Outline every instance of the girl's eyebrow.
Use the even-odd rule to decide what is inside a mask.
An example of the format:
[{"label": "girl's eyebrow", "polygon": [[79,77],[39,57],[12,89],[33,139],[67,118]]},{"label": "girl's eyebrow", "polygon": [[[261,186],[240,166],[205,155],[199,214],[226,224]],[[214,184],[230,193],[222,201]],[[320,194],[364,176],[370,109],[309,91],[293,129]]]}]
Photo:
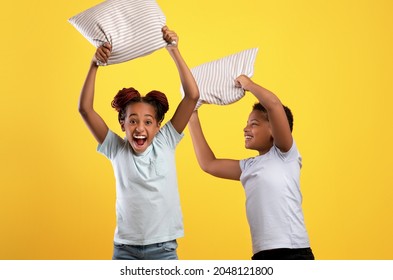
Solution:
[{"label": "girl's eyebrow", "polygon": [[[135,113],[131,113],[128,117],[129,118],[135,116],[139,116]],[[148,117],[155,118],[150,114],[146,114],[143,116]]]}]

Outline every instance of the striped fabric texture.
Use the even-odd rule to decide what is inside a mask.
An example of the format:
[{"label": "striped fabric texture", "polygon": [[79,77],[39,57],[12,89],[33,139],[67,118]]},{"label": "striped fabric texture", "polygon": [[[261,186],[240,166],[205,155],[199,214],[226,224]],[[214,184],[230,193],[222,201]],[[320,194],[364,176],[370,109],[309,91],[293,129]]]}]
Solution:
[{"label": "striped fabric texture", "polygon": [[68,20],[88,41],[96,47],[100,47],[103,43],[108,42],[112,45],[112,54],[107,64],[113,64],[120,63],[150,54],[155,51],[166,46],[167,44],[163,37],[161,29],[166,23],[166,18],[156,1],[152,0],[107,0],[80,13],[72,17]]},{"label": "striped fabric texture", "polygon": [[[202,64],[190,69],[193,75],[199,88],[200,98],[196,106],[197,110],[203,103],[222,105],[227,105],[235,102],[241,99],[245,93],[243,89],[235,86],[235,79],[242,74],[251,78],[254,72],[254,65],[258,49],[259,48],[251,48],[222,58],[217,60]],[[184,91],[181,86],[181,92],[184,97]]]}]

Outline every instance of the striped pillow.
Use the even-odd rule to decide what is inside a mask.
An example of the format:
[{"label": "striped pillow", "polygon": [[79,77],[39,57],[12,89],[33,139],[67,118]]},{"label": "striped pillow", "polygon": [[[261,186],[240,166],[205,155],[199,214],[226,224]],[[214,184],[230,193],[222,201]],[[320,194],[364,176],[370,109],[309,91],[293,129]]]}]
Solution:
[{"label": "striped pillow", "polygon": [[[222,58],[217,60],[202,64],[191,69],[193,75],[199,88],[200,98],[196,106],[196,110],[204,103],[221,105],[225,105],[233,103],[237,101],[243,97],[245,93],[243,89],[235,86],[235,79],[242,74],[246,75],[251,78],[253,74],[254,64],[258,50],[257,48],[252,48]],[[184,91],[182,87],[181,91],[184,96]]]},{"label": "striped pillow", "polygon": [[123,62],[147,55],[167,45],[165,41],[161,30],[166,22],[166,18],[155,0],[107,0],[80,13],[72,17],[68,20],[88,41],[96,47],[100,47],[103,43],[108,42],[112,45],[112,54],[107,64],[114,64]]}]

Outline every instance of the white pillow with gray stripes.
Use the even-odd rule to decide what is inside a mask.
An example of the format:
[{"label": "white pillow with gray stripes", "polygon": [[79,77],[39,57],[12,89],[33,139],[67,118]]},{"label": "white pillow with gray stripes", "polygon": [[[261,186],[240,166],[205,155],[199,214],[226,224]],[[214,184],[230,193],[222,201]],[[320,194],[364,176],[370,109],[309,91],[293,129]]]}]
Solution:
[{"label": "white pillow with gray stripes", "polygon": [[[251,78],[254,72],[254,65],[258,49],[259,48],[252,48],[227,56],[217,60],[202,64],[190,69],[193,75],[199,88],[200,98],[196,106],[197,110],[203,103],[222,105],[227,105],[235,102],[241,99],[245,94],[243,89],[235,86],[235,79],[242,74]],[[181,86],[181,92],[184,97],[184,91]]]},{"label": "white pillow with gray stripes", "polygon": [[96,47],[100,47],[103,43],[108,42],[112,45],[112,53],[107,64],[113,64],[120,63],[150,54],[155,51],[168,45],[163,38],[162,28],[166,23],[166,18],[156,1],[152,0],[107,0],[80,13],[72,17],[68,20],[88,41]]}]

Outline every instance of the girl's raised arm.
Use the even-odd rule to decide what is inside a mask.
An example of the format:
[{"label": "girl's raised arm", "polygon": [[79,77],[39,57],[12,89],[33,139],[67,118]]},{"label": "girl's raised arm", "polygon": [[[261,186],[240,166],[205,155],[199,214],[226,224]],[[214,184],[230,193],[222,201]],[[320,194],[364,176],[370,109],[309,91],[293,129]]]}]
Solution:
[{"label": "girl's raised arm", "polygon": [[79,111],[83,119],[98,143],[102,143],[107,135],[108,129],[106,124],[99,114],[95,111],[93,106],[94,100],[95,82],[98,69],[97,60],[98,60],[102,63],[106,63],[109,57],[111,50],[111,45],[107,43],[102,46],[98,48],[90,64],[90,67],[81,92],[79,102]]},{"label": "girl's raised arm", "polygon": [[184,92],[184,96],[177,108],[171,120],[171,122],[175,129],[180,133],[184,130],[189,120],[189,119],[195,108],[199,97],[199,91],[197,85],[193,76],[191,72],[183,58],[180,53],[178,47],[179,43],[177,34],[169,29],[165,26],[163,29],[163,37],[168,43],[167,49],[174,61],[177,67]]}]

